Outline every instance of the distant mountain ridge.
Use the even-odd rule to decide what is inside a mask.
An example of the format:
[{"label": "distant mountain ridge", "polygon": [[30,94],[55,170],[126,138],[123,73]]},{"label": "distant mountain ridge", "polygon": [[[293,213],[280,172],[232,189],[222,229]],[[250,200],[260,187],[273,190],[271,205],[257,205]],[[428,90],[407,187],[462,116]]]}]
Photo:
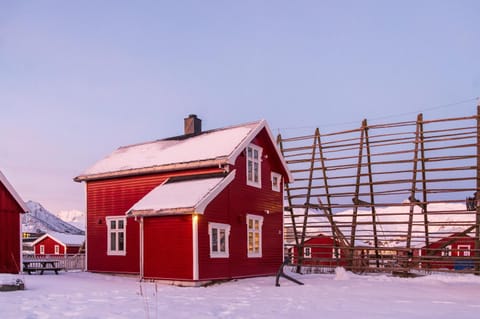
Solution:
[{"label": "distant mountain ridge", "polygon": [[28,232],[47,232],[52,231],[60,233],[72,234],[77,235],[84,235],[85,231],[61,219],[53,214],[47,210],[39,203],[32,201],[27,201],[26,204],[30,212],[22,215],[22,223],[23,231]]}]

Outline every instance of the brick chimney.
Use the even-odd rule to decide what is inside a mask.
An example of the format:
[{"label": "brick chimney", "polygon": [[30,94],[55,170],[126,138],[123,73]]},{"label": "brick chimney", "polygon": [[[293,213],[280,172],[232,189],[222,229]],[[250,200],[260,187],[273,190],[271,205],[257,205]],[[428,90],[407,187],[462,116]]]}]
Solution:
[{"label": "brick chimney", "polygon": [[184,118],[184,134],[186,135],[197,134],[201,132],[201,119],[197,118],[198,117],[194,114],[190,114],[187,118]]}]

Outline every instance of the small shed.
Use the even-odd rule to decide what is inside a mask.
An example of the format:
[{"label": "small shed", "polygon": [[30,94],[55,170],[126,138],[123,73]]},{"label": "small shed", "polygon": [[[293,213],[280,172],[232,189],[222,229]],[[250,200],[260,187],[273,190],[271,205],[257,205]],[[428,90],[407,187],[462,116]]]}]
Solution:
[{"label": "small shed", "polygon": [[35,240],[32,244],[34,253],[36,256],[49,255],[65,255],[78,254],[82,252],[81,249],[84,243],[85,239],[85,235],[75,235],[63,233],[50,232],[52,233],[47,233],[40,237]]},{"label": "small shed", "polygon": [[21,272],[21,248],[22,244],[21,235],[21,223],[20,218],[21,214],[27,212],[28,209],[24,202],[7,179],[5,175],[0,171],[0,273],[11,273],[15,274]]},{"label": "small shed", "polygon": [[[304,242],[303,253],[303,260],[302,265],[307,266],[323,266],[332,267],[344,265],[346,264],[346,250],[339,248],[339,244],[330,236],[320,234],[309,239]],[[293,247],[291,250],[293,262],[297,262],[299,254],[297,247]]]},{"label": "small shed", "polygon": [[429,268],[439,268],[453,270],[461,270],[469,268],[473,268],[474,264],[473,257],[474,259],[475,239],[464,232],[459,232],[445,237],[422,248],[417,251],[416,254],[423,257],[422,259],[427,260],[422,266]]}]

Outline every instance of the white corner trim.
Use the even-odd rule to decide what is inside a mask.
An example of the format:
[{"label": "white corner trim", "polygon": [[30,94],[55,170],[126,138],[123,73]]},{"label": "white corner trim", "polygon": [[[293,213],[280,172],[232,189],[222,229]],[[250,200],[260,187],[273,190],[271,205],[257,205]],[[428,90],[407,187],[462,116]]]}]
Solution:
[{"label": "white corner trim", "polygon": [[192,276],[194,281],[200,280],[199,279],[199,268],[198,247],[198,215],[194,214],[192,216],[192,231],[193,259]]}]

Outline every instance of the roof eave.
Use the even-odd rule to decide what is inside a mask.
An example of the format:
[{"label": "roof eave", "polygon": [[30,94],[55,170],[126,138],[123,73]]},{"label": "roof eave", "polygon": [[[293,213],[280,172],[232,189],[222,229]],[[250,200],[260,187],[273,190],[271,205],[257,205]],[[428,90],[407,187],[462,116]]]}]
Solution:
[{"label": "roof eave", "polygon": [[159,173],[182,170],[212,167],[223,165],[228,163],[228,158],[222,156],[221,158],[206,160],[184,163],[177,163],[159,166],[148,167],[144,168],[139,168],[119,171],[94,174],[86,174],[77,176],[73,179],[75,182],[79,182],[103,179],[119,177],[126,177],[131,176],[148,174],[155,173]]},{"label": "roof eave", "polygon": [[10,183],[4,174],[0,171],[0,182],[6,187],[7,191],[11,194],[22,210],[20,213],[28,213],[29,211],[28,207],[14,188]]}]

